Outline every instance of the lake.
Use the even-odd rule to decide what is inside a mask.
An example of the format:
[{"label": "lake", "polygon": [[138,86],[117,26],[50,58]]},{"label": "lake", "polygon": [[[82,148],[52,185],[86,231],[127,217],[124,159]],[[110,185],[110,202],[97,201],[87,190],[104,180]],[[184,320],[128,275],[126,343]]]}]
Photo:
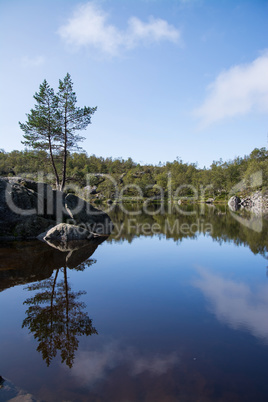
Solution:
[{"label": "lake", "polygon": [[268,221],[264,216],[253,216],[250,212],[234,213],[224,207],[204,206],[181,208],[150,206],[146,212],[140,207],[129,204],[126,208],[115,207],[110,213],[114,226],[114,233],[107,239],[97,239],[77,250],[59,250],[39,241],[19,242],[0,245],[0,298],[1,308],[0,355],[0,374],[3,378],[0,390],[0,402],[19,397],[15,400],[121,402],[144,401],[148,402],[199,401],[268,401],[268,279],[267,275],[268,237]]}]

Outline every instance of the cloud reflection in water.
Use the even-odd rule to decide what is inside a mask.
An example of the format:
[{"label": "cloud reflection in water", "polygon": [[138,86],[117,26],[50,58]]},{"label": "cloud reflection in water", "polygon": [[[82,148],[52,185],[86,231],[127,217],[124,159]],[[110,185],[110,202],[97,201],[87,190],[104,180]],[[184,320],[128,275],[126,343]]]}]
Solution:
[{"label": "cloud reflection in water", "polygon": [[78,351],[72,370],[72,374],[79,379],[80,382],[88,385],[93,384],[97,381],[105,379],[105,378],[109,371],[118,367],[121,366],[125,368],[131,376],[135,376],[147,372],[151,375],[156,376],[164,374],[180,362],[180,359],[177,352],[173,352],[166,355],[162,354],[158,354],[154,356],[147,356],[141,355],[133,348],[122,349],[118,342],[110,342],[104,346],[102,350],[94,351]]},{"label": "cloud reflection in water", "polygon": [[193,282],[194,286],[201,290],[210,303],[211,309],[219,321],[225,323],[234,329],[246,329],[253,335],[264,340],[268,344],[268,322],[267,318],[268,306],[268,283],[264,284],[253,290],[246,284],[242,282],[237,282],[229,279],[225,279],[220,276],[210,272],[206,269],[198,267],[197,271],[201,277]]}]

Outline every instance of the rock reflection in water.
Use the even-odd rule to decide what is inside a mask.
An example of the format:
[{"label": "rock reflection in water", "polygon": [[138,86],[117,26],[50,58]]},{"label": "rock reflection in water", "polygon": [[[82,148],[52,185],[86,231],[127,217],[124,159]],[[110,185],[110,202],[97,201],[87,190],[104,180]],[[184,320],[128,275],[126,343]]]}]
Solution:
[{"label": "rock reflection in water", "polygon": [[49,278],[52,274],[54,270],[65,266],[71,269],[82,270],[87,266],[95,262],[91,257],[97,248],[107,237],[95,237],[90,240],[84,241],[78,241],[55,245],[52,248],[50,244],[38,240],[25,242],[0,243],[0,291],[18,285],[38,281]]}]

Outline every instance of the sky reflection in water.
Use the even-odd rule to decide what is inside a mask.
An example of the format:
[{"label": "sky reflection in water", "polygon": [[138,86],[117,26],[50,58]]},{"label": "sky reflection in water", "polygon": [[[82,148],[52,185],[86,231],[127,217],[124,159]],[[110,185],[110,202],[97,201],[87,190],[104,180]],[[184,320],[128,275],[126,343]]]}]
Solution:
[{"label": "sky reflection in water", "polygon": [[[27,309],[22,302],[36,294],[21,287],[10,288],[0,293],[0,302],[5,305],[0,341],[5,347],[1,349],[0,360],[1,374],[40,399],[50,401],[62,400],[101,401],[197,401],[265,401],[268,390],[266,378],[268,353],[267,349],[268,331],[268,288],[265,255],[252,254],[255,244],[242,244],[247,233],[237,232],[236,240],[222,241],[203,234],[182,239],[166,239],[162,236],[132,238],[127,241],[117,242],[111,239],[94,248],[94,258],[97,262],[91,266],[92,257],[82,266],[83,272],[69,269],[67,273],[70,294],[78,293],[84,310],[97,333],[90,336],[77,336],[78,343],[71,368],[61,362],[60,355],[55,355],[47,369],[41,353],[37,353],[38,341],[26,328],[20,329]],[[50,279],[53,284],[54,272]],[[54,262],[58,260],[53,253]],[[48,284],[45,279],[41,283]]]}]

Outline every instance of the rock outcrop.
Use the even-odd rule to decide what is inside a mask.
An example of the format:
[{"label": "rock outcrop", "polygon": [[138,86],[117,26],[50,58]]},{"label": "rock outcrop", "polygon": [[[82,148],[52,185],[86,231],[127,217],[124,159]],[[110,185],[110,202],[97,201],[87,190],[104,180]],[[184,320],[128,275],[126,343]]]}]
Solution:
[{"label": "rock outcrop", "polygon": [[45,241],[49,242],[56,242],[58,241],[67,242],[75,240],[85,240],[91,238],[93,235],[85,228],[81,226],[74,225],[63,223],[62,223],[53,227],[49,230],[48,231],[43,238]]},{"label": "rock outcrop", "polygon": [[229,199],[228,204],[229,208],[233,211],[237,211],[238,209],[243,208],[248,209],[257,214],[262,213],[268,214],[268,192],[265,192],[257,191],[243,198],[239,198],[238,196],[233,196]]},{"label": "rock outcrop", "polygon": [[237,196],[233,196],[229,199],[228,204],[229,208],[233,211],[236,211],[239,207],[241,201],[239,197]]},{"label": "rock outcrop", "polygon": [[[38,183],[18,177],[0,178],[0,240],[29,239],[35,238],[41,234],[46,232],[54,226],[60,223],[71,223],[75,225],[83,226],[85,230],[102,234],[109,235],[112,228],[111,220],[107,214],[93,207],[85,201],[71,194],[66,194],[60,191],[54,190],[48,184],[42,183]],[[84,240],[83,230],[79,230],[76,235],[77,240],[80,232]],[[75,233],[75,229],[68,231],[69,235]]]}]

